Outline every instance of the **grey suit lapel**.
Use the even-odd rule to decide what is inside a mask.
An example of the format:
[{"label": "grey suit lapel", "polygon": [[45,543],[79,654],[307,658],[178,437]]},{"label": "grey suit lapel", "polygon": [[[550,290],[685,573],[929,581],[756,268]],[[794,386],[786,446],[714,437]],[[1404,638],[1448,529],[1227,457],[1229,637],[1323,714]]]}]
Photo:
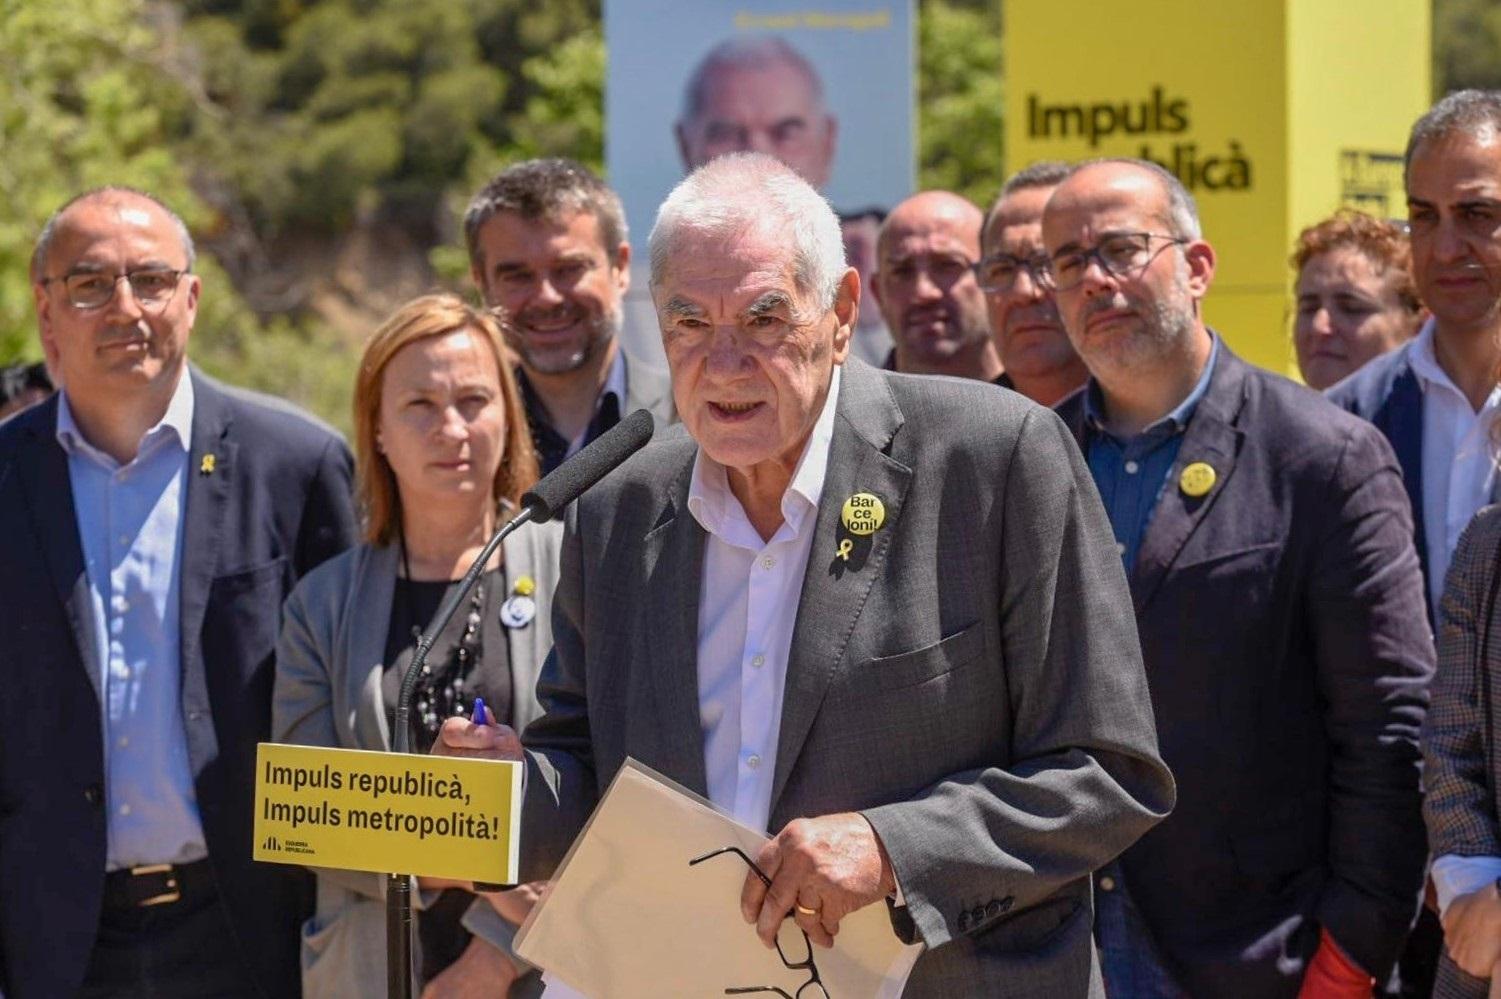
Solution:
[{"label": "grey suit lapel", "polygon": [[[190,369],[187,376],[193,377],[194,410],[188,460],[183,534],[180,558],[180,656],[182,704],[210,704],[206,671],[202,653],[202,626],[212,584],[218,570],[219,551],[225,531],[225,515],[237,471],[237,445],[230,436],[231,418],[224,396],[216,387]],[[185,724],[189,755],[195,775],[217,757],[217,743],[212,724]]]},{"label": "grey suit lapel", "polygon": [[626,397],[623,403],[622,418],[638,409],[647,409],[654,417],[659,428],[674,421],[675,413],[671,392],[671,383],[667,375],[631,358],[627,358],[626,375]]},{"label": "grey suit lapel", "polygon": [[688,459],[668,490],[668,499],[643,544],[645,590],[639,606],[666,609],[660,619],[646,623],[647,656],[636,665],[652,674],[662,755],[653,765],[698,793],[707,796],[707,782],[698,698],[697,649],[704,532],[686,507],[694,449],[685,449]]},{"label": "grey suit lapel", "polygon": [[[862,608],[883,566],[890,541],[898,529],[902,506],[911,478],[911,470],[885,453],[904,419],[879,372],[853,358],[845,364],[829,461],[789,654],[771,804],[773,815]],[[847,560],[838,559],[843,502],[852,495],[859,492],[876,494],[885,506],[885,522],[870,538],[868,553],[857,551]]]},{"label": "grey suit lapel", "polygon": [[[1225,490],[1235,468],[1242,432],[1234,426],[1244,400],[1245,366],[1222,341],[1208,388],[1190,420],[1181,448],[1148,524],[1130,580],[1134,609],[1139,616],[1187,541]],[[1190,498],[1178,486],[1181,470],[1194,463],[1207,463],[1217,475],[1208,495]]]},{"label": "grey suit lapel", "polygon": [[81,662],[98,697],[102,700],[102,667],[98,660],[91,591],[83,557],[66,454],[52,435],[55,431],[59,398],[55,396],[42,404],[46,411],[39,414],[26,445],[29,453],[18,460],[16,466],[34,532],[50,571],[52,586],[68,618]]},{"label": "grey suit lapel", "polygon": [[395,546],[371,549],[360,559],[344,616],[345,696],[354,708],[353,729],[359,745],[389,749],[392,743],[382,690],[385,647],[394,593],[398,556]]}]

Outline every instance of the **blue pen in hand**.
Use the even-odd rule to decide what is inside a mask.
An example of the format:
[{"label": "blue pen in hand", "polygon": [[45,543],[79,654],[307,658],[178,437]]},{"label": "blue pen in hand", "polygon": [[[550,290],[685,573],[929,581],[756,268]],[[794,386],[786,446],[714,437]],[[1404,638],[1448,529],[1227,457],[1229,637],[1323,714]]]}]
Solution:
[{"label": "blue pen in hand", "polygon": [[488,720],[483,698],[476,697],[472,717],[472,723],[476,725],[488,725]]}]

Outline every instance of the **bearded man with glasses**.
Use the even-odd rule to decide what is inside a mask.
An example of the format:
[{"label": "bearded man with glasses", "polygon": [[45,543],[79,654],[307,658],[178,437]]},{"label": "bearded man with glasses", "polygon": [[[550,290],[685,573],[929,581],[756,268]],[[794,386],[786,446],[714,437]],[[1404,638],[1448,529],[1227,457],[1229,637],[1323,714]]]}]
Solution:
[{"label": "bearded man with glasses", "polygon": [[38,238],[31,274],[42,344],[62,391],[0,425],[0,520],[9,532],[0,552],[0,644],[6,651],[6,678],[0,698],[0,994],[16,999],[62,996],[281,997],[299,995],[299,925],[311,912],[311,877],[300,870],[250,860],[255,744],[269,735],[274,648],[281,604],[299,577],[355,540],[350,453],[336,434],[284,403],[225,388],[187,365],[186,350],[201,296],[191,237],[179,217],[154,197],[120,187],[87,192],[57,210]]},{"label": "bearded man with glasses", "polygon": [[1378,431],[1289,380],[1246,365],[1204,321],[1203,304],[1215,274],[1216,252],[1202,237],[1193,199],[1171,173],[1142,160],[1102,160],[1080,166],[1052,193],[1043,215],[1046,279],[1071,340],[1091,372],[1085,391],[1060,406],[1101,492],[1128,575],[1163,753],[1179,784],[1178,809],[1096,876],[1096,936],[1109,997],[1370,997],[1373,980],[1386,980],[1416,909],[1424,861],[1417,746],[1434,662],[1409,506],[1393,451]]}]

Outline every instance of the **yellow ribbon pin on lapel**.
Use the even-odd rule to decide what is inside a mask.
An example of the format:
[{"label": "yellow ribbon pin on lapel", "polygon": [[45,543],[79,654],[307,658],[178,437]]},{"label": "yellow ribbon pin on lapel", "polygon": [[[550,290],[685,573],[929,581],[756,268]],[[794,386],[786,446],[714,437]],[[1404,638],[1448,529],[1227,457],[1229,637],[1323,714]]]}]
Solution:
[{"label": "yellow ribbon pin on lapel", "polygon": [[1217,474],[1212,466],[1204,462],[1193,462],[1185,467],[1180,476],[1179,486],[1181,491],[1187,496],[1193,498],[1199,498],[1208,494],[1212,489],[1217,479]]},{"label": "yellow ribbon pin on lapel", "polygon": [[216,456],[211,453],[203,455],[200,465],[200,474],[205,475],[210,475],[215,471],[216,463]]}]

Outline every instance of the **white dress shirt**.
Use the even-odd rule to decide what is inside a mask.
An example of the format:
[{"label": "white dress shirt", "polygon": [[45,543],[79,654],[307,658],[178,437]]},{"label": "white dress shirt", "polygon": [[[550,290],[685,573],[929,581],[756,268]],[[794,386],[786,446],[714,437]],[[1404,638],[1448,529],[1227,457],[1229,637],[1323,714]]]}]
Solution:
[{"label": "white dress shirt", "polygon": [[[1427,550],[1430,601],[1436,621],[1445,578],[1461,532],[1480,508],[1490,502],[1496,485],[1496,451],[1491,432],[1501,401],[1501,386],[1494,387],[1478,413],[1438,362],[1434,347],[1434,319],[1427,320],[1414,343],[1411,364],[1423,392],[1422,465],[1424,538]],[[1445,855],[1435,859],[1431,870],[1441,914],[1446,912],[1453,899],[1494,882],[1501,873],[1501,858]]]},{"label": "white dress shirt", "polygon": [[[706,532],[700,587],[697,660],[698,694],[709,799],[742,823],[758,830],[767,830],[788,658],[829,458],[842,369],[835,367],[828,396],[780,504],[784,521],[770,540],[763,541],[729,488],[726,469],[699,450],[692,472],[687,508]],[[582,999],[582,995],[550,974],[544,977],[546,999]]]},{"label": "white dress shirt", "polygon": [[709,799],[744,824],[759,830],[767,830],[789,652],[826,473],[841,371],[836,365],[829,394],[781,501],[782,525],[764,542],[729,487],[726,470],[700,450],[694,462],[687,507],[705,531],[698,622],[698,694]]},{"label": "white dress shirt", "polygon": [[1494,387],[1478,412],[1437,361],[1434,346],[1434,320],[1426,321],[1413,346],[1411,364],[1423,392],[1422,462],[1423,524],[1428,559],[1430,602],[1436,618],[1445,577],[1460,534],[1480,508],[1491,502],[1496,482],[1496,452],[1491,429],[1501,403],[1501,385]]}]

